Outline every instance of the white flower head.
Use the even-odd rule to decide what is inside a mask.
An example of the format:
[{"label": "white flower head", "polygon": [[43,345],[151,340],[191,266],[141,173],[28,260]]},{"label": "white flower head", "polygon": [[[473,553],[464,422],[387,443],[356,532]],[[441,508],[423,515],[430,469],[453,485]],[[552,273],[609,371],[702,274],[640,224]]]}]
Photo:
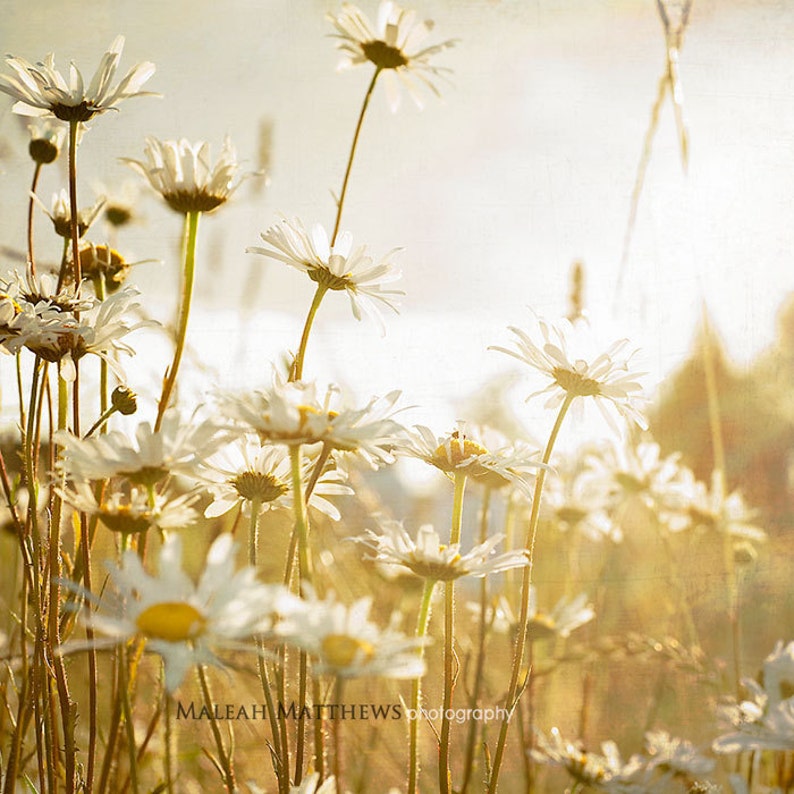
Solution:
[{"label": "white flower head", "polygon": [[668,732],[660,730],[645,733],[645,744],[649,758],[646,764],[646,768],[665,772],[670,772],[675,776],[683,776],[689,778],[697,777],[711,773],[715,766],[715,760],[701,754],[691,742],[677,737],[672,737]]},{"label": "white flower head", "polygon": [[594,401],[610,427],[620,432],[609,409],[613,410],[627,420],[646,430],[647,424],[639,408],[645,402],[641,396],[642,386],[636,381],[640,374],[629,371],[629,365],[634,353],[625,354],[628,339],[618,340],[604,352],[599,353],[587,349],[592,347],[592,337],[584,321],[573,323],[564,319],[555,327],[538,317],[538,329],[541,340],[537,341],[527,332],[516,327],[509,328],[514,336],[515,349],[496,346],[489,348],[506,354],[527,364],[549,378],[551,382],[547,387],[531,395],[550,394],[546,407],[557,407],[566,399],[590,398]]},{"label": "white flower head", "polygon": [[123,36],[118,36],[104,54],[97,70],[87,88],[82,75],[73,62],[70,66],[68,82],[56,68],[54,54],[48,54],[42,62],[33,64],[22,58],[10,56],[5,61],[14,72],[14,76],[0,75],[0,90],[15,99],[14,112],[30,116],[54,116],[62,121],[85,123],[96,115],[115,108],[120,101],[134,96],[153,95],[140,89],[156,70],[154,64],[145,61],[132,68],[116,86],[111,85],[117,69],[125,41]]},{"label": "white flower head", "polygon": [[[177,689],[191,666],[208,664],[224,666],[215,652],[225,649],[257,651],[252,637],[271,634],[277,620],[296,606],[298,600],[279,585],[259,584],[252,566],[235,570],[235,545],[230,535],[226,534],[212,542],[201,577],[195,584],[182,568],[182,543],[179,535],[170,535],[160,549],[158,575],[151,575],[145,570],[136,551],[126,551],[119,566],[108,564],[113,594],[99,599],[74,584],[72,588],[93,602],[97,610],[82,614],[84,622],[106,638],[96,638],[91,645],[98,647],[117,645],[136,637],[145,641],[147,650],[162,656],[165,668],[165,685],[170,693]],[[81,645],[75,644],[70,649],[79,649]],[[61,651],[70,650],[68,643]]]},{"label": "white flower head", "polygon": [[419,528],[414,539],[403,527],[400,522],[391,521],[382,523],[382,534],[367,530],[364,536],[350,538],[375,553],[365,558],[387,566],[396,566],[419,577],[435,581],[450,581],[465,576],[483,577],[490,574],[528,565],[528,556],[523,550],[507,552],[493,556],[494,549],[505,537],[501,534],[496,534],[467,553],[462,555],[460,543],[443,545],[438,534],[431,525],[424,525]]},{"label": "white flower head", "polygon": [[68,128],[58,120],[35,118],[27,125],[30,134],[29,153],[33,161],[40,165],[52,163],[57,159],[64,144]]},{"label": "white flower head", "polygon": [[392,250],[379,262],[375,263],[364,245],[353,250],[353,237],[347,232],[340,233],[332,247],[325,229],[316,223],[308,233],[299,219],[288,220],[282,217],[281,222],[271,227],[260,236],[270,247],[248,247],[246,252],[259,254],[282,262],[308,275],[318,286],[331,291],[345,291],[349,297],[352,311],[356,319],[360,320],[363,312],[371,316],[383,331],[384,327],[376,303],[382,304],[397,312],[392,297],[405,294],[398,290],[384,289],[384,285],[389,284],[400,278],[401,272],[393,267],[390,259],[399,249]]},{"label": "white flower head", "polygon": [[[62,189],[59,193],[53,194],[52,201],[52,209],[48,210],[44,203],[34,194],[30,195],[49,218],[53,225],[56,234],[65,239],[71,239],[71,213],[70,200],[66,189]],[[82,238],[99,215],[105,203],[105,197],[101,195],[91,207],[78,210],[78,238]]]},{"label": "white flower head", "polygon": [[543,611],[537,608],[537,591],[532,585],[530,591],[530,602],[528,628],[529,637],[534,640],[552,637],[568,638],[573,631],[594,619],[595,611],[586,594],[582,593],[573,598],[563,597],[559,600],[551,611]]},{"label": "white flower head", "polygon": [[161,141],[152,137],[148,138],[145,152],[146,162],[126,158],[122,159],[146,180],[156,192],[160,193],[170,208],[179,213],[198,212],[210,212],[226,202],[239,185],[238,164],[235,149],[227,135],[218,161],[213,166],[210,154],[210,145],[205,142],[190,143],[187,139]]},{"label": "white flower head", "polygon": [[319,784],[320,778],[320,774],[315,772],[304,777],[304,778],[299,786],[292,786],[290,789],[290,794],[336,794],[337,789],[336,784],[336,778],[333,776],[326,778],[322,784]]},{"label": "white flower head", "polygon": [[318,601],[310,592],[301,610],[292,613],[280,628],[280,634],[290,643],[306,651],[316,659],[315,669],[319,672],[333,675],[339,678],[384,677],[401,679],[418,677],[424,673],[425,665],[416,650],[426,642],[421,638],[408,637],[391,627],[382,630],[368,618],[372,598],[362,598],[348,607],[337,601],[333,595]]},{"label": "white flower head", "polygon": [[399,82],[403,84],[418,106],[422,108],[422,99],[414,81],[418,81],[438,96],[439,92],[432,80],[448,70],[433,65],[432,60],[434,56],[455,44],[455,40],[448,40],[438,44],[423,46],[424,41],[433,29],[434,23],[430,20],[419,22],[415,11],[404,9],[390,0],[381,0],[378,11],[377,24],[373,26],[368,17],[355,4],[343,3],[340,13],[327,15],[337,31],[338,42],[337,47],[343,54],[341,69],[371,61],[386,81],[387,95],[392,111],[396,111],[400,103]]}]

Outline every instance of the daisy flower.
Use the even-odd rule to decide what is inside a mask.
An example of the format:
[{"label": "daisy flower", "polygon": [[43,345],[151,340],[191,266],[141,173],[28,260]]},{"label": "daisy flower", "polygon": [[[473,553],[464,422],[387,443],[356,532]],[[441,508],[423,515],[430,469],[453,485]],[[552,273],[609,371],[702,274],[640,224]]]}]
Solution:
[{"label": "daisy flower", "polygon": [[400,451],[408,456],[418,458],[440,470],[449,478],[454,478],[455,472],[463,472],[469,478],[491,488],[500,488],[510,484],[531,495],[531,488],[526,479],[526,472],[531,469],[543,468],[543,464],[525,450],[508,450],[505,455],[491,452],[481,444],[471,439],[460,428],[446,436],[437,437],[428,427],[416,425],[415,432],[406,434],[406,440],[400,444]]},{"label": "daisy flower", "polygon": [[381,262],[374,264],[372,257],[367,254],[366,246],[360,246],[354,250],[352,235],[347,232],[339,233],[332,248],[325,228],[316,223],[308,233],[300,220],[282,218],[280,223],[270,227],[260,238],[271,247],[248,247],[246,252],[259,254],[282,262],[304,273],[322,289],[334,291],[345,291],[349,297],[352,311],[356,319],[361,320],[362,310],[375,320],[383,331],[383,322],[377,310],[376,301],[397,312],[391,297],[404,294],[400,291],[384,289],[384,285],[389,284],[400,278],[402,272],[394,269],[389,259],[400,249],[395,249],[388,253]]},{"label": "daisy flower", "polygon": [[[44,204],[35,194],[30,194],[33,199],[50,219],[57,235],[66,239],[71,239],[71,213],[69,196],[66,189],[62,189],[59,193],[53,194],[52,201],[52,209],[48,210]],[[93,206],[78,211],[78,237],[82,238],[96,219],[105,204],[105,198],[101,195]]]},{"label": "daisy flower", "polygon": [[146,486],[154,485],[172,475],[195,476],[199,464],[216,451],[224,440],[219,436],[221,428],[212,421],[185,421],[175,410],[166,413],[160,431],[154,431],[149,422],[138,424],[134,441],[121,431],[112,431],[101,436],[82,439],[64,431],[56,433],[56,441],[63,449],[61,465],[66,476],[73,481],[87,481],[123,477],[135,485]]},{"label": "daisy flower", "polygon": [[389,566],[394,566],[422,578],[437,581],[450,581],[465,576],[483,577],[490,574],[528,565],[528,555],[523,551],[513,551],[492,556],[494,549],[505,537],[501,534],[496,534],[467,553],[461,555],[461,544],[455,543],[447,546],[441,543],[438,533],[429,525],[423,525],[418,530],[414,540],[399,521],[382,522],[383,534],[367,530],[365,536],[349,538],[375,553],[364,558]]},{"label": "daisy flower", "polygon": [[200,212],[210,212],[226,202],[239,184],[237,159],[235,149],[227,135],[219,158],[213,167],[210,155],[210,145],[205,142],[191,143],[185,139],[162,141],[152,137],[148,138],[145,152],[146,162],[126,158],[121,158],[147,181],[156,192],[160,193],[170,208],[179,213]]},{"label": "daisy flower", "polygon": [[97,518],[108,530],[125,534],[141,533],[153,528],[164,530],[181,529],[195,523],[200,516],[193,506],[199,498],[199,494],[191,493],[171,499],[165,495],[155,494],[151,497],[147,490],[133,487],[128,492],[117,490],[106,493],[99,499],[94,489],[85,481],[75,483],[73,488],[57,490],[64,501],[78,511]]},{"label": "daisy flower", "polygon": [[575,630],[586,624],[595,618],[595,611],[586,594],[582,593],[573,598],[563,597],[559,600],[551,611],[545,612],[538,609],[536,589],[531,585],[530,596],[528,630],[530,639],[535,640],[550,637],[556,637],[567,638]]},{"label": "daisy flower", "polygon": [[53,116],[65,122],[87,122],[96,115],[115,108],[119,102],[130,97],[148,95],[140,89],[155,71],[155,66],[148,62],[141,63],[132,68],[116,86],[110,87],[115,75],[124,45],[124,36],[118,36],[103,56],[97,70],[87,88],[82,75],[75,65],[71,62],[68,82],[55,67],[54,54],[48,54],[42,62],[33,64],[22,58],[10,56],[6,59],[9,66],[14,72],[14,76],[0,75],[0,91],[7,94],[17,101],[13,108],[14,112],[30,116]]},{"label": "daisy flower", "polygon": [[715,760],[702,755],[691,742],[677,737],[672,737],[667,731],[660,730],[647,732],[645,736],[645,746],[649,757],[646,763],[647,769],[669,772],[678,777],[684,777],[689,779],[711,773],[715,766]]},{"label": "daisy flower", "polygon": [[47,119],[33,119],[28,127],[31,138],[28,151],[32,160],[40,165],[50,164],[56,160],[64,144],[67,131],[67,127],[62,123]]},{"label": "daisy flower", "polygon": [[[73,583],[72,588],[92,602],[96,610],[83,615],[84,622],[105,638],[95,638],[91,644],[94,648],[124,644],[135,637],[143,640],[147,651],[161,655],[164,664],[166,689],[172,693],[178,688],[191,666],[208,664],[224,667],[215,652],[224,649],[257,651],[252,637],[271,634],[279,617],[290,612],[298,601],[280,585],[259,584],[252,566],[235,570],[235,545],[230,535],[224,534],[212,543],[201,577],[195,584],[182,569],[182,543],[179,535],[171,535],[164,542],[159,553],[159,571],[157,575],[148,574],[135,551],[125,551],[119,566],[108,564],[112,595],[99,598]],[[76,643],[62,648],[65,653],[85,646]]]},{"label": "daisy flower", "polygon": [[343,4],[339,13],[327,16],[336,29],[337,47],[343,54],[340,69],[371,62],[383,76],[386,83],[387,95],[392,111],[396,111],[400,103],[399,82],[403,84],[418,106],[422,107],[421,95],[417,91],[415,81],[423,84],[438,96],[439,92],[432,80],[448,70],[432,65],[432,57],[456,44],[454,39],[428,46],[422,46],[435,24],[429,20],[418,22],[415,11],[404,9],[390,0],[382,0],[378,10],[377,24],[373,26],[367,16],[355,5],[348,3]]},{"label": "daisy flower", "polygon": [[[261,446],[259,442],[243,438],[231,447],[227,447],[207,461],[207,486],[214,499],[204,512],[207,518],[221,516],[240,504],[245,514],[250,515],[252,505],[255,500],[260,513],[279,508],[292,509],[291,474],[291,462],[285,447]],[[353,490],[344,484],[338,472],[327,472],[320,476],[311,494],[309,505],[334,520],[339,520],[341,516],[337,508],[324,497],[353,494]],[[309,460],[302,481],[307,481],[314,466]]]},{"label": "daisy flower", "polygon": [[[612,409],[627,420],[646,430],[647,424],[638,407],[644,402],[641,397],[642,387],[636,380],[640,373],[629,372],[629,365],[633,352],[625,356],[626,339],[617,341],[604,352],[596,354],[583,350],[591,345],[590,337],[580,321],[575,324],[563,319],[558,326],[551,325],[541,318],[537,320],[542,341],[537,341],[528,333],[516,327],[508,329],[515,335],[515,349],[496,346],[489,348],[506,354],[523,362],[536,369],[552,381],[546,388],[531,395],[550,394],[545,407],[558,407],[565,399],[592,398],[607,422],[613,429],[618,430],[611,413],[608,409]],[[568,349],[575,347],[584,349],[572,355]]]},{"label": "daisy flower", "polygon": [[349,606],[339,603],[332,595],[321,601],[311,594],[304,602],[304,608],[291,614],[280,629],[286,641],[306,651],[316,659],[315,670],[341,678],[351,678],[377,676],[400,679],[422,676],[426,667],[416,651],[426,641],[422,638],[410,638],[391,627],[382,630],[368,619],[372,599],[366,596]]}]

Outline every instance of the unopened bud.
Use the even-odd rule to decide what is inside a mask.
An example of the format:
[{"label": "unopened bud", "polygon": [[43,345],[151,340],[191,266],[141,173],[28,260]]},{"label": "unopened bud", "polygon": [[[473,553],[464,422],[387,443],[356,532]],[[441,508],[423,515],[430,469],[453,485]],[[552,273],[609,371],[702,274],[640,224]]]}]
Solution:
[{"label": "unopened bud", "polygon": [[137,396],[134,391],[125,386],[117,386],[111,394],[111,401],[112,405],[117,411],[123,415],[129,415],[134,414],[137,410]]}]

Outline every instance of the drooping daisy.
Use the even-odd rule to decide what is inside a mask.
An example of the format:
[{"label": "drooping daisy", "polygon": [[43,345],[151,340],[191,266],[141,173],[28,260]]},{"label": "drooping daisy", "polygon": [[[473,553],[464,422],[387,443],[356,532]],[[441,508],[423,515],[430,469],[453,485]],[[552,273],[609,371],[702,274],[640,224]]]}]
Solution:
[{"label": "drooping daisy", "polygon": [[[292,509],[291,463],[287,450],[282,446],[263,446],[258,442],[244,437],[230,447],[226,447],[207,461],[207,487],[214,498],[205,511],[205,517],[217,517],[242,504],[245,515],[249,515],[255,501],[260,513],[277,508]],[[325,497],[352,494],[353,490],[343,483],[343,478],[335,471],[320,475],[310,497],[309,505],[335,520],[339,520],[341,516],[336,506]],[[312,463],[309,459],[302,481],[306,482],[311,473]]]},{"label": "drooping daisy", "polygon": [[419,577],[435,581],[450,581],[465,576],[483,577],[490,574],[528,565],[528,555],[523,551],[512,551],[492,556],[495,547],[504,539],[504,535],[497,534],[462,555],[460,543],[443,545],[438,534],[429,524],[419,527],[414,540],[398,521],[382,522],[382,534],[367,529],[364,536],[350,538],[375,553],[365,558],[387,566],[396,566]]},{"label": "drooping daisy", "polygon": [[416,651],[425,641],[421,638],[410,638],[391,627],[382,630],[368,618],[372,602],[371,598],[365,597],[348,606],[337,601],[333,595],[319,601],[309,593],[302,609],[291,614],[279,631],[287,642],[306,651],[314,657],[317,672],[344,678],[370,677],[375,676],[401,679],[422,676],[426,667]]},{"label": "drooping daisy", "polygon": [[[198,582],[194,583],[182,568],[182,543],[179,535],[171,535],[164,542],[159,553],[159,570],[157,575],[148,574],[135,551],[126,551],[119,566],[108,564],[112,594],[98,598],[74,584],[73,589],[94,603],[95,610],[83,615],[84,622],[104,637],[90,643],[95,647],[111,647],[137,637],[145,642],[146,650],[160,655],[164,661],[166,689],[173,693],[182,682],[189,668],[194,665],[224,665],[215,652],[225,649],[257,651],[252,637],[270,634],[278,618],[295,608],[298,600],[279,585],[264,585],[257,581],[255,571],[251,566],[235,570],[235,545],[230,535],[224,534],[214,541],[208,553],[206,563]],[[80,649],[79,644],[65,646],[64,651]]]},{"label": "drooping daisy", "polygon": [[[30,194],[34,200],[50,219],[57,235],[66,239],[71,239],[71,213],[69,196],[65,188],[58,193],[54,194],[52,200],[52,209],[48,210],[44,204],[35,194]],[[105,198],[101,195],[92,206],[78,211],[78,238],[82,238],[96,219],[105,204]]]},{"label": "drooping daisy", "polygon": [[[538,325],[542,341],[536,342],[530,334],[516,327],[508,329],[515,335],[515,350],[494,345],[490,349],[504,353],[529,365],[552,380],[548,386],[532,395],[548,393],[547,407],[558,407],[565,399],[592,398],[609,425],[617,430],[610,408],[626,419],[646,430],[647,424],[639,408],[644,402],[641,396],[642,387],[637,381],[639,374],[629,371],[629,364],[634,353],[625,354],[628,339],[618,340],[604,352],[597,354],[584,349],[592,346],[590,333],[581,321],[574,324],[567,320],[561,320],[558,326],[554,326],[539,318]],[[583,349],[569,352],[575,346]]]},{"label": "drooping daisy", "polygon": [[42,62],[33,64],[20,57],[8,57],[6,61],[16,76],[0,75],[0,90],[18,101],[13,108],[14,112],[30,116],[54,116],[62,121],[85,123],[96,115],[116,107],[119,102],[127,98],[153,94],[141,91],[141,87],[154,73],[155,67],[152,63],[144,62],[134,66],[116,86],[111,87],[124,45],[124,36],[118,36],[105,53],[95,74],[87,88],[82,75],[75,65],[71,62],[68,82],[55,67],[54,54],[48,54]]},{"label": "drooping daisy", "polygon": [[437,436],[426,426],[415,426],[415,432],[406,434],[406,439],[400,446],[400,451],[408,456],[418,458],[435,467],[451,479],[457,471],[465,473],[467,477],[491,488],[500,488],[510,484],[529,494],[531,489],[527,479],[527,471],[544,467],[542,463],[525,450],[507,450],[505,454],[492,453],[481,444],[468,437],[461,428],[446,436]]},{"label": "drooping daisy", "polygon": [[392,111],[396,111],[400,103],[399,82],[402,82],[418,106],[422,108],[422,101],[414,81],[419,81],[435,94],[440,95],[432,79],[449,70],[432,65],[432,57],[456,44],[454,40],[423,47],[423,43],[435,24],[429,20],[418,22],[415,11],[404,9],[390,0],[382,0],[378,10],[377,24],[373,26],[367,16],[355,5],[345,2],[338,14],[329,14],[328,18],[336,28],[339,41],[337,47],[344,55],[340,68],[345,68],[368,62],[373,64],[386,80],[387,95]]},{"label": "drooping daisy", "polygon": [[235,149],[227,135],[219,158],[213,167],[210,155],[210,145],[206,142],[191,143],[185,139],[162,141],[152,137],[148,138],[145,152],[146,162],[126,158],[122,159],[146,180],[156,192],[160,193],[170,208],[179,213],[200,212],[205,213],[210,212],[226,202],[239,184],[238,165]]},{"label": "drooping daisy", "polygon": [[56,433],[56,440],[63,448],[61,465],[67,477],[73,481],[87,481],[123,477],[135,485],[148,486],[158,483],[172,475],[195,477],[199,464],[216,451],[223,442],[220,425],[209,420],[184,419],[175,409],[166,413],[159,431],[154,431],[148,422],[139,424],[133,440],[120,431],[113,431],[101,436],[82,439],[66,432]]},{"label": "drooping daisy", "polygon": [[326,290],[346,292],[350,300],[351,308],[356,319],[361,320],[363,310],[383,328],[383,322],[377,310],[376,301],[396,311],[396,306],[392,302],[393,296],[405,294],[397,290],[384,289],[384,285],[389,284],[400,278],[401,272],[395,269],[389,260],[399,249],[389,252],[380,262],[373,264],[373,258],[367,254],[366,246],[360,246],[353,251],[353,237],[347,232],[340,232],[332,248],[326,230],[318,223],[308,233],[300,220],[282,218],[280,223],[271,227],[260,236],[270,247],[248,247],[246,252],[259,254],[282,262],[308,275],[310,279]]},{"label": "drooping daisy", "polygon": [[67,132],[67,127],[62,123],[48,119],[33,119],[27,127],[31,137],[28,150],[32,160],[40,165],[50,164],[57,159],[63,146]]},{"label": "drooping daisy", "polygon": [[172,498],[159,494],[150,495],[147,491],[133,487],[128,491],[120,489],[109,490],[99,499],[94,489],[86,482],[76,482],[72,488],[58,490],[59,495],[76,510],[97,518],[107,529],[124,534],[135,534],[155,528],[162,530],[181,529],[193,524],[199,519],[199,513],[193,506],[200,497],[196,492]]}]

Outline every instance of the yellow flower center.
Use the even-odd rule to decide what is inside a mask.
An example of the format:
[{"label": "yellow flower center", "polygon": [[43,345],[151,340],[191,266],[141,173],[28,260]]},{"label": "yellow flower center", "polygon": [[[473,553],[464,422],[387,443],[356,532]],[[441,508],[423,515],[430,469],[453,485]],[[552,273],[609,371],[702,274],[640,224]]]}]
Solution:
[{"label": "yellow flower center", "polygon": [[163,194],[164,199],[170,208],[181,214],[186,214],[192,212],[210,212],[227,201],[227,196],[212,193],[204,188],[197,187],[190,190],[180,190]]},{"label": "yellow flower center", "polygon": [[348,289],[355,289],[355,284],[352,282],[350,273],[339,276],[333,273],[325,267],[312,267],[307,272],[310,279],[322,286],[333,291],[340,291]]},{"label": "yellow flower center", "polygon": [[192,605],[182,602],[161,602],[148,607],[139,614],[136,620],[137,629],[148,638],[164,640],[170,642],[184,642],[195,638],[203,633],[206,623],[205,617]]},{"label": "yellow flower center", "polygon": [[152,513],[148,510],[139,511],[133,510],[131,505],[102,505],[99,512],[99,518],[103,525],[112,531],[127,534],[132,534],[146,531],[152,523]]},{"label": "yellow flower center", "polygon": [[396,69],[407,65],[409,61],[402,52],[401,50],[388,44],[382,40],[373,40],[360,44],[361,48],[366,58],[382,69]]},{"label": "yellow flower center", "polygon": [[230,481],[240,497],[246,500],[264,503],[272,502],[285,494],[289,489],[288,485],[273,475],[252,471],[246,471],[234,478]]},{"label": "yellow flower center", "polygon": [[557,384],[565,391],[574,396],[597,396],[601,394],[600,384],[595,380],[584,376],[572,370],[559,367],[554,367],[552,374]]},{"label": "yellow flower center", "polygon": [[321,645],[322,655],[327,663],[336,668],[344,668],[349,666],[357,660],[368,661],[374,655],[374,647],[369,643],[363,640],[343,634],[330,634],[323,638]]},{"label": "yellow flower center", "polygon": [[461,441],[456,431],[448,442],[440,445],[434,450],[432,463],[438,468],[445,470],[454,469],[464,461],[470,458],[481,455],[488,454],[488,450],[478,443],[465,438]]}]

